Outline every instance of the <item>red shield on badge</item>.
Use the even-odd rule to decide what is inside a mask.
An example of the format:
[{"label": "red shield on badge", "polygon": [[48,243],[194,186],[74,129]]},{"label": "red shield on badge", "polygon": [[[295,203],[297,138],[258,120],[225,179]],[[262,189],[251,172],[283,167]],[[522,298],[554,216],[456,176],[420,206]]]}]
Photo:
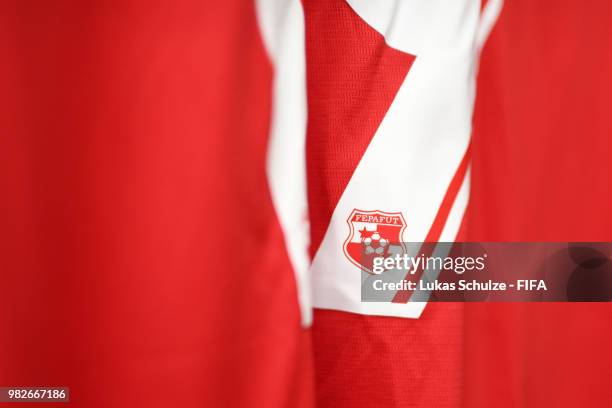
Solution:
[{"label": "red shield on badge", "polygon": [[369,211],[354,209],[347,220],[350,228],[350,233],[343,246],[344,253],[350,262],[368,273],[373,273],[372,267],[374,258],[400,255],[404,254],[406,250],[403,241],[403,233],[406,227],[406,223],[401,212],[391,213],[377,210]]}]

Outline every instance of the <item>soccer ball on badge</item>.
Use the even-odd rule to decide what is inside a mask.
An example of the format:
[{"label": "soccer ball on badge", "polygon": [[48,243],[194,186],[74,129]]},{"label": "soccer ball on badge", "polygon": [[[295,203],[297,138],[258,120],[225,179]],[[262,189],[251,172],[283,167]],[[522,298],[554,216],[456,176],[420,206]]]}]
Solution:
[{"label": "soccer ball on badge", "polygon": [[388,248],[389,241],[385,238],[381,236],[379,232],[373,231],[369,236],[362,238],[362,243],[364,247],[364,251],[366,255],[374,255],[383,256]]}]

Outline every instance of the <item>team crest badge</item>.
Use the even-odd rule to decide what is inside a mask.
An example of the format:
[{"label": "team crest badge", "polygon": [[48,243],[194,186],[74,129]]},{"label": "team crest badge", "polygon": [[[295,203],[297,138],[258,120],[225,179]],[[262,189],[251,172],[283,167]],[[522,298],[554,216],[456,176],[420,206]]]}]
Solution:
[{"label": "team crest badge", "polygon": [[366,211],[354,209],[347,220],[350,228],[350,233],[343,246],[344,254],[351,263],[368,273],[373,274],[373,258],[400,255],[406,252],[405,246],[403,242],[403,233],[406,227],[406,223],[401,212],[392,213],[380,211]]}]

